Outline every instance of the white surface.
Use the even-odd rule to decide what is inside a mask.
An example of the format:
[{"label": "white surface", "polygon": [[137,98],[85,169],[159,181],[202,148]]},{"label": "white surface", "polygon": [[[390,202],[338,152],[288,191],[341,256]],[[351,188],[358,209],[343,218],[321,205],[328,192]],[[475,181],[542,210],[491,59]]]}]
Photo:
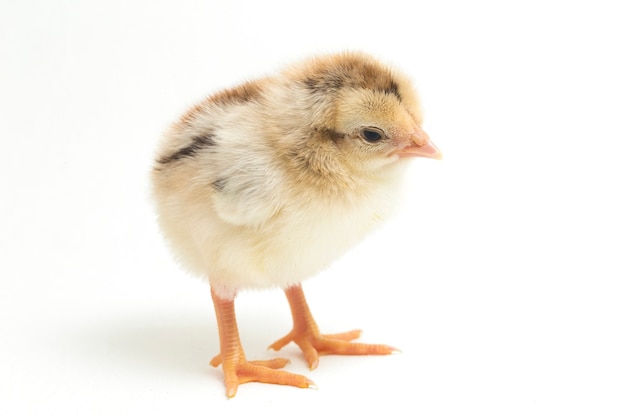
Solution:
[{"label": "white surface", "polygon": [[[625,189],[626,99],[623,13],[609,2],[520,2],[415,2],[409,10],[406,2],[317,2],[309,7],[296,2],[147,2],[14,1],[0,4],[0,416],[243,415],[244,411],[292,416],[291,407],[301,408],[304,415],[331,410],[436,416],[622,415],[626,414]],[[328,333],[362,327],[365,341],[395,344],[405,353],[388,357],[322,357],[319,369],[310,373],[293,344],[283,351],[292,361],[287,370],[303,373],[317,382],[319,391],[255,384],[242,385],[235,400],[225,400],[221,371],[207,365],[219,346],[208,286],[176,268],[157,232],[147,190],[148,172],[158,136],[185,108],[212,91],[273,70],[301,56],[346,48],[364,49],[398,65],[417,81],[427,112],[425,128],[444,153],[444,161],[416,160],[406,206],[394,221],[319,277],[304,286],[320,326]],[[244,293],[237,302],[241,333],[249,358],[278,356],[264,348],[290,329],[288,307],[280,292]]]}]

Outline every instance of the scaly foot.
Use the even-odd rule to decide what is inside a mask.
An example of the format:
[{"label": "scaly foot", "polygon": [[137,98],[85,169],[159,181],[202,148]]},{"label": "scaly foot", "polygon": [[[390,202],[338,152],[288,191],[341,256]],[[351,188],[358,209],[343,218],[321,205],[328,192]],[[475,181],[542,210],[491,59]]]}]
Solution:
[{"label": "scaly foot", "polygon": [[278,370],[288,364],[288,360],[280,358],[262,361],[247,361],[240,340],[235,316],[234,301],[221,298],[212,290],[212,296],[216,313],[220,338],[220,354],[211,360],[211,365],[216,367],[222,364],[226,389],[226,395],[230,398],[234,397],[240,384],[248,382],[259,382],[293,386],[302,388],[315,387],[314,383],[309,379],[303,376]]},{"label": "scaly foot", "polygon": [[351,341],[358,338],[361,334],[361,330],[354,330],[344,333],[324,335],[320,333],[317,325],[313,319],[303,294],[302,288],[298,285],[285,290],[292,312],[294,326],[291,332],[271,345],[271,349],[278,350],[293,341],[301,348],[310,368],[315,369],[318,365],[320,355],[330,354],[347,355],[387,355],[399,350],[388,345],[374,344],[352,343]]},{"label": "scaly foot", "polygon": [[279,370],[290,362],[286,359],[280,358],[268,360],[252,361],[247,361],[243,355],[237,355],[228,359],[224,362],[220,354],[212,359],[211,365],[215,367],[222,365],[226,389],[226,395],[230,398],[234,397],[240,384],[250,382],[273,383],[271,384],[287,385],[302,388],[316,387],[313,381],[303,376]]}]

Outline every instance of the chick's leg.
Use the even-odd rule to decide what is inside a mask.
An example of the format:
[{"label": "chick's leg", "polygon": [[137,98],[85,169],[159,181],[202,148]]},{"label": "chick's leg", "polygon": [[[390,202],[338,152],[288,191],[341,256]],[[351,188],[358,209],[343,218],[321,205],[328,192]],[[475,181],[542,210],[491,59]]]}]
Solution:
[{"label": "chick's leg", "polygon": [[291,310],[294,325],[291,332],[271,345],[271,349],[278,350],[293,341],[301,348],[310,368],[315,369],[318,365],[319,355],[329,354],[348,355],[381,355],[390,354],[398,350],[390,346],[377,344],[350,343],[351,341],[359,337],[361,333],[360,329],[343,333],[322,335],[319,331],[318,327],[312,316],[300,285],[288,287],[285,291]]},{"label": "chick's leg", "polygon": [[240,341],[234,307],[234,300],[226,300],[221,298],[212,290],[211,292],[217,318],[220,341],[220,354],[211,360],[211,365],[216,367],[221,364],[224,374],[227,397],[234,397],[240,384],[248,382],[260,382],[294,386],[303,388],[314,387],[313,382],[306,377],[278,370],[287,364],[288,360],[279,358],[265,361],[247,361]]}]

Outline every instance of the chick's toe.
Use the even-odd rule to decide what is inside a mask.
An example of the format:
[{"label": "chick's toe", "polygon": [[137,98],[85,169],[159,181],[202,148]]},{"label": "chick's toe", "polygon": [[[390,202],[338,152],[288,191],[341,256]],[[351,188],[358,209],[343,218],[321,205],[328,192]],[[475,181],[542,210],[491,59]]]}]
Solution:
[{"label": "chick's toe", "polygon": [[315,369],[318,365],[320,355],[332,354],[343,355],[387,355],[399,350],[387,345],[377,344],[352,343],[361,335],[361,330],[353,330],[343,333],[322,335],[311,314],[301,286],[297,285],[289,288],[285,292],[290,305],[293,319],[293,328],[287,335],[270,345],[270,349],[279,350],[291,342],[296,343],[303,352],[310,369]]}]

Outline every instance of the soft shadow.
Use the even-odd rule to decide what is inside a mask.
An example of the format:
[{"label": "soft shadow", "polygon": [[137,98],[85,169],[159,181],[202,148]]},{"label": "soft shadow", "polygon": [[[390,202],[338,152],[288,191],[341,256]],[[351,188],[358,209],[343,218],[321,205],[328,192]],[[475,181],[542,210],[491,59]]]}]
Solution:
[{"label": "soft shadow", "polygon": [[69,347],[75,355],[74,360],[96,360],[99,366],[107,366],[120,367],[146,373],[205,374],[211,369],[209,362],[218,349],[217,330],[209,317],[160,318],[150,317],[136,317],[117,321],[93,324],[87,329],[81,329],[72,336]]},{"label": "soft shadow", "polygon": [[[219,351],[219,341],[217,327],[213,317],[201,315],[187,315],[175,317],[165,317],[161,316],[130,317],[90,324],[88,328],[78,328],[70,334],[63,337],[63,350],[72,355],[73,361],[83,361],[97,367],[107,366],[118,367],[148,374],[161,373],[171,374],[204,375],[222,372],[210,366],[209,362]],[[293,357],[294,349],[284,348],[280,353],[268,352],[267,346],[284,334],[272,326],[260,324],[251,318],[249,323],[240,326],[244,348],[251,359],[267,359],[273,357]],[[268,336],[268,326],[276,336]],[[285,326],[285,334],[289,328]]]}]

